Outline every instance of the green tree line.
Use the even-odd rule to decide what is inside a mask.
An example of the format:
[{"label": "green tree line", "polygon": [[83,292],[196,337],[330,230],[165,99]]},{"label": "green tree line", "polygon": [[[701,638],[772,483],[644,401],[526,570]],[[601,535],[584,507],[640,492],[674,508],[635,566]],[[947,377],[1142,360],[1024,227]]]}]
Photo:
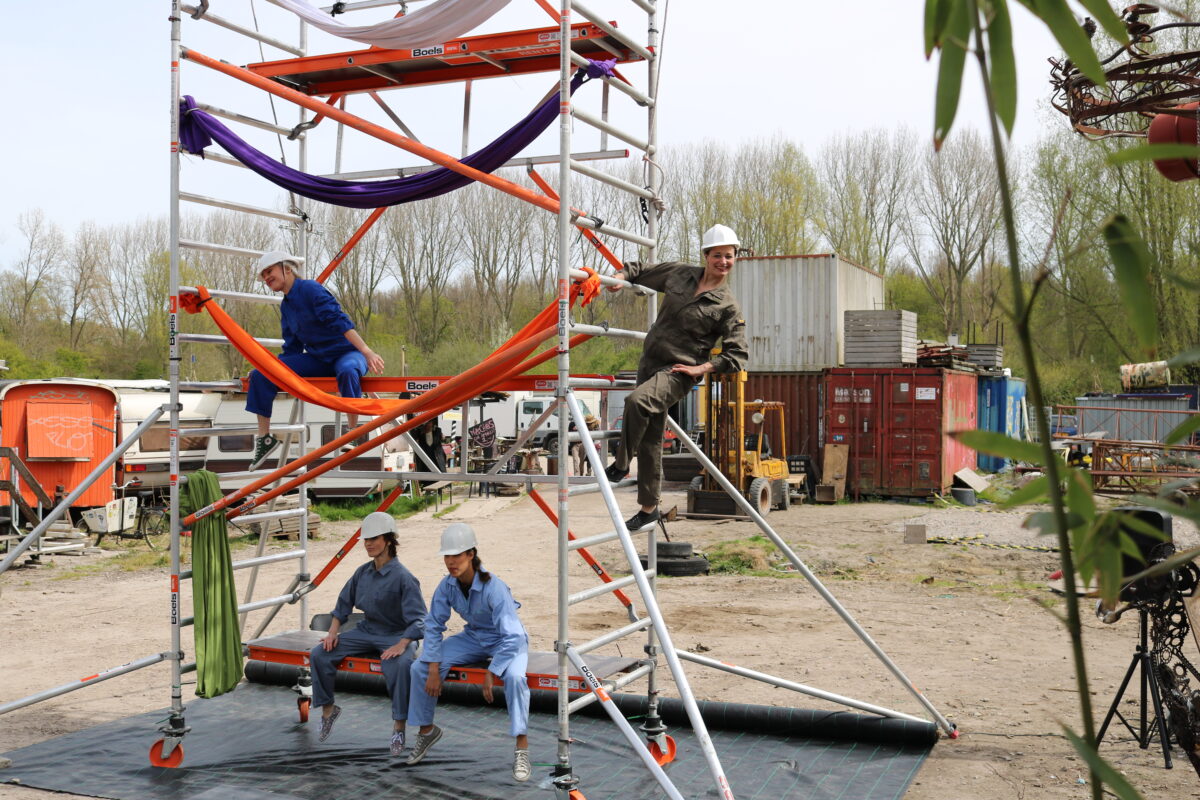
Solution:
[{"label": "green tree line", "polygon": [[[747,252],[762,256],[831,252],[884,275],[888,307],[917,311],[921,337],[944,341],[950,333],[992,343],[1006,338],[1002,280],[1008,269],[1001,240],[998,184],[985,138],[964,127],[937,152],[912,129],[872,130],[836,137],[812,155],[782,136],[735,145],[712,141],[664,150],[654,164],[616,163],[607,167],[625,180],[644,185],[652,168],[662,175],[660,258],[697,262],[701,231],[719,221],[737,230]],[[1119,364],[1136,359],[1132,334],[1095,219],[1120,208],[1141,227],[1155,258],[1154,285],[1166,357],[1200,339],[1198,211],[1194,186],[1168,183],[1146,162],[1110,166],[1104,158],[1117,144],[1087,142],[1053,118],[1040,142],[1015,156],[1011,167],[1027,281],[1042,276],[1036,324],[1047,333],[1037,339],[1048,400],[1068,401],[1081,391],[1116,389]],[[479,185],[449,195],[390,209],[337,269],[328,284],[393,374],[453,374],[477,362],[555,297],[557,249],[554,215]],[[166,360],[167,228],[165,219],[143,219],[106,227],[85,223],[66,231],[38,209],[19,218],[21,253],[0,271],[0,356],[9,362],[7,377],[164,377]],[[259,249],[298,247],[298,231],[275,221],[220,211],[184,216],[182,238]],[[183,284],[261,293],[251,259],[186,249],[181,253]],[[314,275],[337,254],[368,212],[320,206],[309,210],[309,276]],[[574,186],[576,205],[625,230],[644,231],[644,210],[626,195],[601,183]],[[244,374],[248,367],[231,347],[188,345],[181,371],[188,379],[209,380]],[[607,373],[636,365],[638,347],[617,339],[592,340],[574,354],[575,370]],[[576,315],[585,322],[645,328],[644,311],[637,299],[607,292]],[[259,336],[278,336],[277,314],[271,306],[229,301],[226,306],[247,329]],[[572,250],[572,265],[611,270],[579,235]],[[207,318],[184,317],[182,331],[214,332]],[[642,257],[635,247],[614,239],[609,245],[622,260]],[[1017,375],[1024,371],[1014,347],[1008,358]],[[522,172],[505,176],[531,186]]]}]

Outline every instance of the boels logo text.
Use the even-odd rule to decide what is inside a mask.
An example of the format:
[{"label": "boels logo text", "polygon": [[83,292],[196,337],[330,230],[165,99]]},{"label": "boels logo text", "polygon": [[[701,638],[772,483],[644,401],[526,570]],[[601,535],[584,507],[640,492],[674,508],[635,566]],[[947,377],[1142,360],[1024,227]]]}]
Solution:
[{"label": "boels logo text", "polygon": [[420,392],[432,390],[438,386],[440,382],[435,380],[417,381],[408,381],[405,385],[405,390],[411,392]]},{"label": "boels logo text", "polygon": [[434,45],[436,46],[421,48],[414,48],[412,51],[412,57],[416,58],[421,57],[443,55],[445,52],[445,47],[441,45]]}]

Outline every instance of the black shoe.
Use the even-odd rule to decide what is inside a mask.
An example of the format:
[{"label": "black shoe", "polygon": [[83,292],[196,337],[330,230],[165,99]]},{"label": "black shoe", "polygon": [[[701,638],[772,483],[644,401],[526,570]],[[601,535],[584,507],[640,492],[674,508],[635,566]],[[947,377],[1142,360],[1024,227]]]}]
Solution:
[{"label": "black shoe", "polygon": [[656,508],[650,512],[639,511],[626,521],[627,529],[631,532],[637,531],[660,520],[660,511]]},{"label": "black shoe", "polygon": [[281,444],[281,440],[269,433],[264,436],[256,436],[254,453],[248,469],[252,471],[257,470],[261,467],[271,453]]},{"label": "black shoe", "polygon": [[628,476],[628,469],[621,470],[614,462],[605,469],[605,477],[612,483],[616,483],[622,480]]}]

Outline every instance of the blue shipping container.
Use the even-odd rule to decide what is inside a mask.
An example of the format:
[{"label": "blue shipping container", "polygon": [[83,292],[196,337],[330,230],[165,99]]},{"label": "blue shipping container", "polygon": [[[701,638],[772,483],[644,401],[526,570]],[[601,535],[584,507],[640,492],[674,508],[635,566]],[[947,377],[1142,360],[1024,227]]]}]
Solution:
[{"label": "blue shipping container", "polygon": [[[994,377],[978,376],[978,429],[999,432],[1018,439],[1026,439],[1022,410],[1026,394],[1026,385],[1024,379],[1012,377]],[[999,472],[1010,466],[1008,460],[1002,457],[979,453],[978,464],[980,471]]]}]

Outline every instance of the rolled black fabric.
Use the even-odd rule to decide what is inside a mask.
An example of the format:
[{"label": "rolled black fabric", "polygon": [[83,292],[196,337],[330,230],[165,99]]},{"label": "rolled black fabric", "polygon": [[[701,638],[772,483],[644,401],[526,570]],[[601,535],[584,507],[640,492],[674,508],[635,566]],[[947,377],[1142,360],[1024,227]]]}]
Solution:
[{"label": "rolled black fabric", "polygon": [[[748,731],[764,734],[930,747],[938,738],[938,728],[933,722],[919,722],[840,711],[818,710],[701,700],[696,703],[707,726],[717,730]],[[246,661],[245,676],[251,682],[290,687],[296,683],[299,667],[258,661]],[[335,687],[337,691],[386,694],[383,676],[371,674],[337,672]],[[484,704],[480,687],[468,684],[448,683],[443,686],[441,701],[464,705]],[[644,717],[649,703],[645,696],[630,694],[612,694],[611,698],[626,718]],[[675,698],[661,698],[659,704],[659,716],[668,724],[691,727],[682,701]],[[557,694],[553,691],[531,690],[530,710],[553,714],[557,708]],[[599,703],[593,703],[576,713],[603,718],[607,714]],[[495,688],[494,693],[503,695],[502,688]]]}]

